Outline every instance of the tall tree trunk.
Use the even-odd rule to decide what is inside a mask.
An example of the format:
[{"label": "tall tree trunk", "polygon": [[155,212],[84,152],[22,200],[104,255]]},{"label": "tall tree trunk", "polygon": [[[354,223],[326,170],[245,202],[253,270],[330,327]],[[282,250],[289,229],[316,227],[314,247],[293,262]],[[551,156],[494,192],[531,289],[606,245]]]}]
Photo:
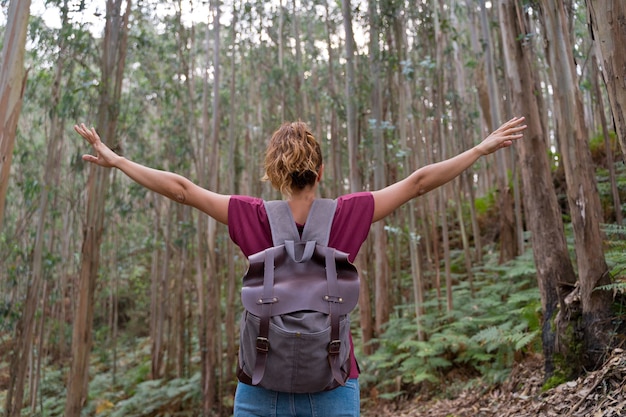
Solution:
[{"label": "tall tree trunk", "polygon": [[[352,10],[350,0],[342,0],[342,12],[345,35],[346,61],[346,77],[345,96],[347,123],[348,158],[350,190],[353,192],[361,191],[362,185],[358,163],[358,159],[357,112],[355,66],[354,62],[355,46],[352,23]],[[361,273],[361,285],[359,301],[360,319],[360,323],[363,333],[364,341],[368,341],[367,337],[373,334],[372,330],[370,292],[369,285],[365,271],[363,260],[363,255],[358,255],[355,261],[355,265]]]},{"label": "tall tree trunk", "polygon": [[[475,189],[474,178],[471,171],[467,171],[465,176],[461,177],[465,179],[468,194],[471,220],[475,251],[474,258],[477,263],[482,263],[482,238],[475,206],[475,197],[476,193]],[[473,54],[477,54],[479,49],[478,32],[478,26],[475,22],[476,18],[472,5],[474,0],[465,0],[468,5],[468,18],[470,22],[468,25],[469,35],[469,39]],[[481,104],[483,100],[479,99],[484,95],[484,71],[479,68],[471,74],[471,78],[474,78],[478,95],[478,103],[480,108],[487,108],[486,104]]]},{"label": "tall tree trunk", "polygon": [[556,129],[567,185],[567,196],[575,238],[575,249],[578,268],[580,297],[583,317],[581,325],[584,332],[583,365],[585,369],[594,369],[602,363],[606,349],[610,344],[611,293],[607,291],[595,290],[599,286],[611,283],[602,246],[603,242],[600,226],[602,219],[602,212],[594,174],[577,77],[573,57],[573,50],[567,31],[568,27],[563,0],[547,0],[540,5],[548,44],[546,53],[549,63],[552,87],[555,93]]},{"label": "tall tree trunk", "polygon": [[[201,349],[202,391],[203,416],[207,417],[211,415],[216,404],[219,370],[217,366],[218,359],[221,355],[216,351],[221,348],[218,335],[219,323],[221,319],[219,296],[219,280],[215,247],[216,243],[216,221],[200,213],[198,219],[198,234],[199,240],[197,257],[199,267],[197,273],[198,284],[199,326]],[[217,190],[218,186],[219,166],[219,88],[220,70],[219,51],[220,11],[219,2],[215,1],[211,3],[212,22],[213,26],[211,30],[207,27],[206,46],[206,58],[207,74],[209,68],[213,67],[212,116],[209,121],[209,80],[205,74],[204,82],[202,132],[203,142],[209,139],[209,144],[203,143],[199,152],[200,157],[198,163],[198,181],[209,189]],[[213,56],[209,54],[211,45],[213,49]],[[211,156],[207,162],[207,154]],[[211,43],[210,33],[213,37]]]},{"label": "tall tree trunk", "polygon": [[[461,56],[459,44],[457,39],[452,39],[452,46],[455,72],[452,74],[453,80],[451,83],[455,86],[456,92],[455,98],[453,101],[453,107],[456,114],[455,128],[456,136],[461,138],[459,144],[461,149],[454,149],[455,154],[471,147],[470,135],[465,121],[467,118],[462,109],[469,107],[470,103],[467,92],[466,81],[467,77],[463,60]],[[473,173],[471,169],[462,173],[458,181],[458,185],[455,183],[454,198],[457,212],[458,226],[460,231],[465,261],[465,271],[472,296],[474,293],[474,274],[472,270],[472,253],[471,246],[469,241],[470,237],[467,228],[463,219],[463,201],[465,195],[472,195],[469,189],[465,191],[466,187],[472,188],[470,181],[467,181],[467,177],[472,177]],[[455,28],[462,28],[461,23],[457,17],[456,11],[453,7],[450,11],[450,21]],[[468,204],[471,208],[470,215],[475,216],[475,211],[473,208],[474,200],[472,199]]]},{"label": "tall tree trunk", "polygon": [[[542,338],[546,378],[550,377],[555,370],[554,355],[557,350],[557,340],[568,338],[566,334],[557,335],[557,313],[563,320],[570,312],[564,298],[574,289],[576,278],[569,256],[560,209],[555,191],[548,159],[546,128],[542,123],[543,103],[540,98],[540,88],[534,63],[535,59],[532,43],[525,41],[525,34],[529,33],[528,17],[516,0],[500,0],[499,9],[505,59],[506,80],[510,87],[512,112],[525,116],[528,127],[517,148],[522,171],[523,189],[527,223],[531,234],[531,239],[543,311]],[[561,350],[559,354],[569,363],[580,360],[570,351]]]},{"label": "tall tree trunk", "polygon": [[[221,402],[216,399],[221,397],[220,389],[222,385],[222,353],[222,333],[220,329],[222,324],[221,301],[221,276],[220,272],[217,245],[217,223],[215,219],[209,217],[209,258],[211,262],[208,266],[209,277],[208,294],[209,307],[208,314],[211,319],[208,330],[213,336],[210,346],[211,350],[210,363],[214,373],[214,385],[209,387],[214,398],[213,406],[221,407]],[[220,117],[221,113],[220,92],[221,68],[220,53],[221,9],[219,0],[213,0],[212,4],[213,10],[213,65],[214,71],[212,97],[211,144],[211,164],[208,168],[209,184],[209,189],[219,191],[219,182],[220,166],[219,162],[220,146],[219,138],[220,134]],[[212,414],[206,414],[207,417]]]},{"label": "tall tree trunk", "polygon": [[[46,294],[41,295],[41,288],[43,281],[43,251],[46,238],[45,233],[51,194],[58,181],[58,174],[62,140],[62,124],[57,107],[60,101],[61,81],[64,69],[65,47],[66,43],[62,38],[60,46],[60,51],[55,72],[55,81],[53,85],[51,108],[51,124],[45,170],[42,180],[43,187],[40,197],[38,211],[39,215],[33,255],[32,276],[24,305],[24,311],[18,324],[15,344],[16,348],[12,355],[10,386],[8,392],[6,404],[7,415],[16,416],[20,414],[20,410],[23,399],[26,370],[29,363],[26,358],[33,355],[34,332],[36,313],[40,300],[46,301]],[[36,369],[30,368],[30,401],[31,407],[35,404],[39,374],[39,365],[41,361],[43,341],[43,324],[46,315],[42,314],[39,333],[37,365]],[[67,22],[67,14],[65,8],[63,16],[64,27]]]},{"label": "tall tree trunk", "polygon": [[[43,255],[43,247],[46,234],[48,238],[49,252],[53,251],[52,246],[54,242],[54,228],[47,233],[45,228],[50,228],[48,215],[50,206],[54,204],[51,199],[58,189],[60,165],[63,143],[63,129],[65,120],[59,107],[63,87],[62,82],[63,75],[67,70],[65,63],[67,54],[67,43],[66,38],[62,36],[59,47],[55,69],[55,75],[51,94],[50,127],[48,141],[48,148],[44,175],[42,179],[43,188],[40,198],[38,226],[33,255],[33,287],[40,286],[45,272]],[[31,409],[35,405],[34,401],[37,394],[38,371],[36,377],[31,383]],[[62,8],[62,32],[68,30],[67,0]],[[39,368],[42,358],[43,350],[38,347],[37,362]],[[45,291],[39,295],[45,308],[47,300],[47,295]],[[42,314],[39,336],[43,333],[45,314]],[[44,342],[43,338],[39,337],[39,347]],[[46,311],[42,306],[42,312]],[[45,281],[42,286],[46,287]]]},{"label": "tall tree trunk", "polygon": [[[372,131],[374,167],[374,188],[378,190],[386,186],[385,173],[385,149],[382,128],[382,95],[380,83],[380,65],[379,22],[376,1],[369,0],[370,44],[370,65],[372,81],[371,104],[372,111],[370,125]],[[382,334],[384,324],[388,322],[390,311],[389,286],[389,266],[387,260],[387,243],[384,220],[373,225],[374,245],[374,261],[375,303],[376,309],[375,320],[375,330],[377,334]]]},{"label": "tall tree trunk", "polygon": [[[422,322],[425,284],[424,282],[422,254],[423,248],[422,241],[416,222],[417,212],[416,205],[420,203],[411,199],[406,205],[406,221],[408,225],[408,235],[413,292],[418,340],[423,341],[425,337],[422,327]],[[410,105],[412,101],[412,89],[409,81],[404,72],[405,68],[398,66],[394,76],[398,92],[398,111],[397,120],[400,149],[407,151],[402,161],[405,168],[404,174],[408,175],[414,167],[419,167],[418,153],[414,149],[414,140],[417,136],[413,128],[409,114]],[[393,13],[394,37],[396,52],[400,62],[406,62],[406,25],[401,13]]]},{"label": "tall tree trunk", "polygon": [[118,338],[119,306],[119,286],[120,276],[117,266],[120,260],[120,254],[119,250],[120,246],[119,237],[119,231],[115,230],[113,238],[115,253],[111,258],[112,261],[110,270],[113,271],[111,279],[113,280],[110,297],[110,320],[109,324],[110,334],[110,348],[112,351],[111,360],[112,364],[111,368],[112,380],[112,384],[114,387],[117,383],[117,356],[118,352],[117,347]]},{"label": "tall tree trunk", "polygon": [[164,337],[163,330],[163,307],[162,292],[160,282],[160,265],[162,261],[163,253],[158,243],[161,224],[161,217],[162,197],[154,193],[152,196],[155,214],[152,227],[153,231],[152,241],[153,249],[151,258],[150,277],[150,330],[151,352],[151,378],[156,379],[160,379],[164,354],[163,349],[163,341]]},{"label": "tall tree trunk", "polygon": [[[343,178],[342,165],[342,158],[341,145],[339,135],[337,112],[335,109],[336,105],[333,103],[333,109],[330,113],[330,158],[329,171],[330,177],[336,179]],[[333,33],[331,25],[331,20],[328,1],[325,3],[326,45],[329,54],[328,61],[328,94],[334,102],[338,98],[338,93],[336,89],[335,60],[335,55],[333,52],[333,43],[331,37]],[[339,196],[342,192],[342,187],[340,181],[332,181],[332,196]]]},{"label": "tall tree trunk", "polygon": [[294,102],[295,108],[295,118],[300,119],[300,118],[305,119],[309,116],[308,111],[308,103],[306,91],[303,86],[305,80],[302,59],[302,51],[300,35],[300,22],[301,18],[298,12],[299,9],[296,0],[292,0],[292,6],[293,12],[292,17],[294,34],[295,46],[296,76],[294,83],[294,93],[296,98]]},{"label": "tall tree trunk", "polygon": [[[84,238],[81,253],[81,264],[77,311],[73,325],[72,348],[72,361],[68,381],[65,417],[79,417],[83,406],[87,400],[87,390],[89,378],[89,360],[92,344],[93,310],[95,289],[100,261],[100,249],[103,231],[105,200],[109,183],[109,170],[91,164],[87,187],[88,195],[85,224],[83,234]],[[121,11],[123,0],[108,0],[106,6],[106,20],[102,51],[101,72],[101,92],[98,113],[98,128],[103,138],[111,145],[115,144],[117,120],[119,115],[119,105],[127,47],[128,25],[132,2],[127,0],[124,15]]]},{"label": "tall tree trunk", "polygon": [[[211,363],[210,344],[209,338],[211,334],[209,330],[208,283],[210,279],[207,275],[210,271],[208,264],[210,264],[212,259],[208,247],[208,217],[198,212],[197,225],[196,282],[198,313],[198,331],[200,355],[202,406],[202,416],[208,416],[213,406],[213,399],[212,392],[215,385],[213,377],[213,368]],[[208,76],[211,65],[210,51],[211,39],[211,31],[207,25],[205,36],[205,57],[206,61],[203,82],[202,117],[202,127],[201,142],[197,151],[196,170],[199,184],[208,187],[207,158],[210,135],[209,102],[210,97]]]},{"label": "tall tree trunk", "polygon": [[[228,171],[228,193],[236,195],[238,172],[235,155],[239,147],[236,131],[237,98],[236,91],[238,49],[235,45],[231,52],[229,88],[230,92],[230,99],[228,133],[228,153],[227,166],[231,168]],[[235,246],[231,239],[228,239],[227,245],[227,255],[228,271],[226,287],[227,298],[226,302],[225,323],[226,329],[236,329],[236,320],[235,315],[238,310],[236,306],[237,286],[238,278],[235,273]],[[237,357],[237,347],[235,337],[235,332],[227,330],[226,335],[227,357],[231,360],[235,361]],[[239,13],[236,2],[234,1],[232,11],[233,19],[231,23],[231,38],[235,40]],[[225,377],[225,381],[235,381],[235,367],[230,367]]]},{"label": "tall tree trunk", "polygon": [[[435,59],[434,82],[432,90],[433,114],[433,142],[437,145],[439,159],[444,160],[448,158],[447,143],[447,124],[444,119],[446,110],[445,95],[446,64],[444,60],[444,45],[447,40],[441,24],[441,19],[445,19],[441,0],[431,0],[431,6],[433,19],[434,33]],[[450,259],[449,231],[447,214],[449,185],[440,186],[434,193],[440,210],[436,210],[432,205],[433,226],[440,224],[444,264],[444,273],[446,296],[446,305],[447,311],[452,311],[453,307],[452,281]],[[437,285],[440,292],[441,287],[440,267],[438,261],[435,266],[437,273]],[[437,259],[440,254],[439,250],[435,249]],[[439,216],[439,222],[435,218]],[[433,242],[438,246],[439,242]]]},{"label": "tall tree trunk", "polygon": [[[500,248],[500,263],[503,263],[514,258],[518,254],[517,242],[515,235],[515,227],[513,205],[509,191],[505,160],[506,150],[504,151],[495,153],[494,157],[496,161],[496,176],[498,191],[498,201],[500,228],[499,238]],[[481,23],[485,53],[486,80],[488,85],[490,122],[489,130],[492,131],[498,127],[502,120],[500,104],[501,102],[494,62],[496,54],[494,50],[494,45],[491,34],[491,25],[488,18],[484,0],[480,0],[481,10]]]},{"label": "tall tree trunk", "polygon": [[619,0],[586,0],[589,16],[590,30],[601,64],[603,77],[607,88],[610,106],[612,111],[614,127],[622,150],[622,157],[626,162],[626,75],[625,71],[626,65],[626,55],[623,48],[626,43],[626,2]]},{"label": "tall tree trunk", "polygon": [[30,0],[11,0],[9,6],[1,59],[0,76],[0,229],[2,228],[6,196],[18,121],[21,109],[23,96],[26,84],[26,72],[24,68],[24,58],[26,38],[28,27]]},{"label": "tall tree trunk", "polygon": [[358,163],[357,111],[356,92],[356,80],[354,59],[355,53],[355,46],[352,23],[352,19],[351,4],[350,0],[342,0],[342,8],[346,45],[346,87],[345,94],[347,118],[347,130],[348,144],[349,170],[350,188],[351,192],[357,192],[362,190],[362,185]]},{"label": "tall tree trunk", "polygon": [[279,91],[280,101],[280,123],[285,122],[286,120],[286,114],[287,102],[285,92],[287,88],[286,82],[287,78],[287,74],[285,73],[284,58],[284,13],[285,15],[284,9],[283,0],[279,0],[279,6],[278,4],[279,11],[278,34],[278,64],[280,71]]},{"label": "tall tree trunk", "polygon": [[607,167],[609,174],[609,180],[612,198],[613,198],[613,207],[615,215],[615,220],[618,225],[622,225],[623,221],[621,202],[616,177],[614,156],[607,124],[605,109],[603,98],[598,81],[599,76],[597,60],[594,53],[592,53],[591,75],[590,74],[593,91],[593,100],[596,104],[600,120],[600,129],[603,136],[605,147],[605,155]]}]

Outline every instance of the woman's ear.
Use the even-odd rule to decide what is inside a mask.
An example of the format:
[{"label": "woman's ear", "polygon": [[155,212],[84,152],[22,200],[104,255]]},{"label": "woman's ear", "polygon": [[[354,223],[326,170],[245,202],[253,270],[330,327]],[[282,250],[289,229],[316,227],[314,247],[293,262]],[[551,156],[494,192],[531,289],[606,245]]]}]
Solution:
[{"label": "woman's ear", "polygon": [[321,180],[324,169],[324,165],[322,164],[319,169],[317,173],[317,182],[320,182]]}]

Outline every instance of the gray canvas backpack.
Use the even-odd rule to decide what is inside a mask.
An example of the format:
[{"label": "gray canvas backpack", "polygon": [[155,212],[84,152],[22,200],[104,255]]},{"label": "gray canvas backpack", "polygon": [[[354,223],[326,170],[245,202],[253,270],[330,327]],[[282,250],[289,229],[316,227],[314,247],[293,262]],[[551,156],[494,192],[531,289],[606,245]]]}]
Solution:
[{"label": "gray canvas backpack", "polygon": [[355,267],[348,260],[347,254],[327,246],[332,222],[336,207],[336,200],[315,199],[300,237],[290,209],[286,201],[264,202],[272,233],[273,247],[249,256],[249,268],[244,276],[241,296],[244,309],[240,327],[239,371],[238,376],[241,382],[277,391],[297,393],[310,393],[332,389],[344,384],[350,373],[350,313],[357,304],[359,292],[359,278]]}]

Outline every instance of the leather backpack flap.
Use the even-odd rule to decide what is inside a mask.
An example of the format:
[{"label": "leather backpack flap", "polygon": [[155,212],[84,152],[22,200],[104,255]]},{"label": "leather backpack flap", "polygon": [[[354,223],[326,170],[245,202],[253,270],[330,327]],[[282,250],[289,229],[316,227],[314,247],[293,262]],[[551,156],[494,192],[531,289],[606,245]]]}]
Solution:
[{"label": "leather backpack flap", "polygon": [[[254,255],[249,258],[250,265],[245,277],[241,293],[242,302],[245,308],[251,313],[258,316],[262,314],[263,304],[268,303],[272,304],[272,315],[280,315],[305,310],[317,311],[330,314],[329,302],[333,302],[335,306],[334,313],[342,315],[348,314],[357,306],[359,293],[359,278],[358,273],[354,265],[348,261],[348,254],[334,249],[317,245],[310,261],[305,263],[292,261],[282,245],[267,249]],[[274,260],[274,280],[271,298],[264,294],[264,278],[266,261],[268,256],[272,256]],[[328,285],[326,263],[329,258],[335,265],[337,281],[337,293],[333,294]]]}]

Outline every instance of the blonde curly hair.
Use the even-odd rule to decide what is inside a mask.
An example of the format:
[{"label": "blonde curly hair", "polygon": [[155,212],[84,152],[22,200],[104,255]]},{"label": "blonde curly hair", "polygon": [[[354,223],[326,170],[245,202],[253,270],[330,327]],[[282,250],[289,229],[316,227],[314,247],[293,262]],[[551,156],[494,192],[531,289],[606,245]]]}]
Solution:
[{"label": "blonde curly hair", "polygon": [[273,187],[286,196],[290,196],[294,191],[303,189],[308,186],[316,183],[323,162],[321,148],[308,127],[303,121],[282,124],[273,134],[266,149],[264,166],[265,170],[264,181],[270,181]]}]

